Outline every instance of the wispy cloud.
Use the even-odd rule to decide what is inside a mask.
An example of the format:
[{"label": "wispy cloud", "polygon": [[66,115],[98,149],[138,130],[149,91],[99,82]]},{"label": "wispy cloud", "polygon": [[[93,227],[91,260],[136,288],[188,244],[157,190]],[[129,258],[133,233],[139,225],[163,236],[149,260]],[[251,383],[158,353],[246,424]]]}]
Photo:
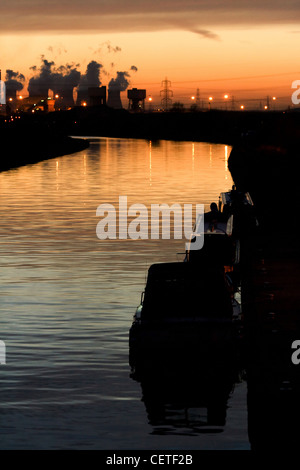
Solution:
[{"label": "wispy cloud", "polygon": [[215,40],[217,41],[221,41],[221,39],[219,35],[211,31],[203,29],[198,28],[200,29],[194,28],[196,29],[191,29],[191,32],[193,32],[199,35],[204,38],[209,39]]}]

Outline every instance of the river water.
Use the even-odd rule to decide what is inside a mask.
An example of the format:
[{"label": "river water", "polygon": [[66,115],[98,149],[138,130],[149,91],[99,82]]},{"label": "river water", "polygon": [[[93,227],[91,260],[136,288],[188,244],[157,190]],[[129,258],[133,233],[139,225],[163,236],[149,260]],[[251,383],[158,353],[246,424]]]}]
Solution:
[{"label": "river water", "polygon": [[246,395],[246,384],[242,381],[236,384],[228,399],[225,424],[217,428],[201,427],[198,419],[195,426],[191,426],[192,416],[203,414],[205,410],[193,408],[188,417],[155,423],[146,409],[140,383],[131,378],[128,360],[128,332],[145,283],[147,270],[151,263],[181,260],[185,240],[99,240],[96,235],[97,222],[96,209],[100,204],[111,203],[117,208],[119,196],[127,196],[129,205],[139,203],[149,208],[151,203],[204,203],[207,210],[211,201],[217,202],[219,193],[230,188],[232,181],[227,164],[230,146],[202,143],[100,138],[92,140],[89,150],[0,173],[0,252],[0,339],[6,343],[6,365],[0,365],[0,449],[46,449],[248,449]]}]

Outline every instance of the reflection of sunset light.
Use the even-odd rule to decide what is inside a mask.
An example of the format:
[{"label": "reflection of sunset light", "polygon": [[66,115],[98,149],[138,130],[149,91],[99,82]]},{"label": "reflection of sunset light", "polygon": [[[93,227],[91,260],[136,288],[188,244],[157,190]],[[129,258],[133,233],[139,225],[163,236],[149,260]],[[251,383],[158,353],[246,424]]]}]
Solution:
[{"label": "reflection of sunset light", "polygon": [[149,178],[150,186],[152,186],[152,141],[149,141]]},{"label": "reflection of sunset light", "polygon": [[229,179],[228,178],[228,173],[227,175],[228,171],[228,147],[229,146],[225,145],[225,173],[226,171],[225,176],[225,180]]}]

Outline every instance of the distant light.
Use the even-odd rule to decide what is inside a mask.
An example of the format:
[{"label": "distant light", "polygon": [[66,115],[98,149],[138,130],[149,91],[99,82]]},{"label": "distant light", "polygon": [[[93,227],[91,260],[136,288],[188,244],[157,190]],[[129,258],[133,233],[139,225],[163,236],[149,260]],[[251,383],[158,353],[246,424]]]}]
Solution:
[{"label": "distant light", "polygon": [[150,102],[152,101],[152,97],[150,96],[148,99],[149,103]]},{"label": "distant light", "polygon": [[88,103],[84,102],[81,104],[85,107],[88,105],[86,104]]},{"label": "distant light", "polygon": [[275,101],[276,99],[275,95],[274,97],[271,99]]},{"label": "distant light", "polygon": [[214,98],[210,96],[209,99],[209,101],[212,101],[213,99]]},{"label": "distant light", "polygon": [[51,100],[51,97],[46,98],[49,100]]},{"label": "distant light", "polygon": [[9,101],[13,101],[13,98],[9,98]]},{"label": "distant light", "polygon": [[225,99],[228,99],[229,97],[228,93],[227,95],[226,93],[224,96]]},{"label": "distant light", "polygon": [[242,105],[239,107],[243,110],[244,109],[244,105]]},{"label": "distant light", "polygon": [[44,102],[44,100],[41,100],[41,102]]},{"label": "distant light", "polygon": [[34,111],[36,110],[32,110],[32,113],[36,112]]},{"label": "distant light", "polygon": [[267,104],[266,106],[265,104],[264,109],[267,110],[268,108]]},{"label": "distant light", "polygon": [[21,95],[18,97],[21,101],[23,98],[23,96]]},{"label": "distant light", "polygon": [[194,100],[195,100],[195,96],[192,96],[191,99]]},{"label": "distant light", "polygon": [[58,99],[59,97],[58,93],[57,95],[56,93],[55,98]]}]

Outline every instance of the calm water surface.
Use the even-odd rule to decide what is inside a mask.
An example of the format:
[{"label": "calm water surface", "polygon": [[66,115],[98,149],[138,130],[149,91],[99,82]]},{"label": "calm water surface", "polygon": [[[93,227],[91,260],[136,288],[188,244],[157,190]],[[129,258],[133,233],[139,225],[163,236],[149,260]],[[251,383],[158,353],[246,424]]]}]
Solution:
[{"label": "calm water surface", "polygon": [[151,203],[204,203],[208,209],[210,201],[218,201],[219,192],[231,188],[232,182],[227,163],[230,147],[201,143],[163,141],[158,143],[136,140],[102,138],[92,142],[89,149],[83,152],[0,173],[1,250],[0,289],[0,339],[6,342],[7,365],[0,365],[0,448],[187,449],[233,449],[248,448],[245,382],[237,384],[228,401],[226,425],[214,432],[197,432],[197,427],[192,429],[189,420],[167,424],[161,432],[149,422],[139,383],[131,379],[128,361],[128,333],[135,308],[139,301],[148,267],[154,262],[177,261],[183,257],[176,253],[184,251],[184,240],[121,240],[100,241],[96,236],[96,210],[99,204],[110,203],[117,206],[119,195],[128,195],[128,204],[142,203],[149,207]]}]

